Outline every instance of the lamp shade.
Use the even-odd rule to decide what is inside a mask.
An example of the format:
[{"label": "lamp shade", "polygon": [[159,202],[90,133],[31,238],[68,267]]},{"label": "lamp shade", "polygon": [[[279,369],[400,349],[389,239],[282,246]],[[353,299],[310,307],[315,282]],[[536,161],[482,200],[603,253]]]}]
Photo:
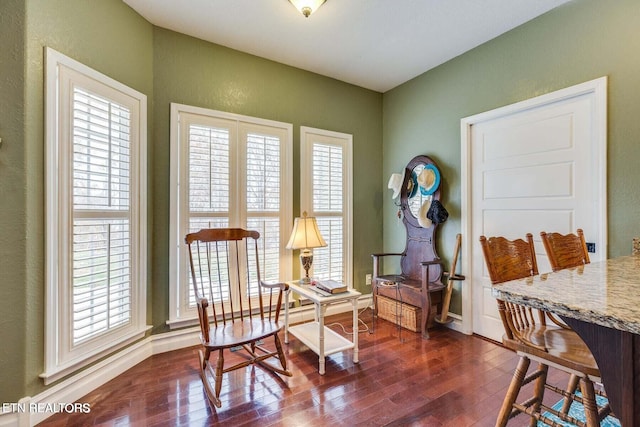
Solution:
[{"label": "lamp shade", "polygon": [[295,218],[292,232],[289,240],[286,246],[287,249],[307,249],[327,246],[327,245],[320,232],[315,217],[307,217],[307,213],[303,212],[303,217]]}]

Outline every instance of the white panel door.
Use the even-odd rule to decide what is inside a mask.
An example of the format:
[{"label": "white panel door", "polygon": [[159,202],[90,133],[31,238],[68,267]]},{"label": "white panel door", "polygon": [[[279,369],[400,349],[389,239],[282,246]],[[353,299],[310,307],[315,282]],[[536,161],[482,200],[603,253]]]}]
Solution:
[{"label": "white panel door", "polygon": [[579,96],[565,97],[538,105],[512,109],[472,124],[469,133],[470,188],[469,233],[471,274],[466,283],[472,287],[473,321],[473,332],[500,342],[503,331],[479,242],[479,236],[503,236],[510,239],[524,238],[527,232],[533,233],[540,274],[551,270],[540,237],[540,231],[570,233],[582,227],[587,241],[596,243],[596,252],[589,254],[593,262],[606,257],[606,241],[602,226],[606,219],[606,210],[599,208],[606,188],[601,181],[605,178],[597,135],[594,135],[594,94],[587,93]]}]

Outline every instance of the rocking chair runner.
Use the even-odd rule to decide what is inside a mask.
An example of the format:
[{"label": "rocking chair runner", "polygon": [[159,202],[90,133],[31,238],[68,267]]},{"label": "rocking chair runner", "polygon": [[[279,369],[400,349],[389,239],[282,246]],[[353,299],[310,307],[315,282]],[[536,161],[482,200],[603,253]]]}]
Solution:
[{"label": "rocking chair runner", "polygon": [[[192,285],[194,290],[201,331],[202,348],[199,352],[201,377],[209,400],[217,407],[221,407],[220,394],[223,374],[255,363],[281,375],[291,376],[278,334],[282,327],[278,320],[283,300],[282,296],[287,287],[285,283],[269,284],[261,281],[258,248],[259,232],[236,228],[222,229],[205,229],[187,235],[185,239],[188,246]],[[224,350],[241,346],[246,352],[247,360],[228,367],[224,367]],[[266,348],[259,342],[271,336],[275,339],[275,351]],[[212,352],[218,352],[217,364],[212,368],[209,358]],[[278,359],[280,367],[266,361],[271,358]],[[212,321],[211,325],[208,310],[212,307]],[[213,376],[213,387],[208,375]]]}]

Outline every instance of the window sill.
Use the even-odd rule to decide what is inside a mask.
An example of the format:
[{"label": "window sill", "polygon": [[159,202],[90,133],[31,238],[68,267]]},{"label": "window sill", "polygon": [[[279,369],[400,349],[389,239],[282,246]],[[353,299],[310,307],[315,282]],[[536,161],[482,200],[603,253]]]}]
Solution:
[{"label": "window sill", "polygon": [[75,360],[68,363],[55,366],[39,375],[44,381],[45,386],[51,384],[81,369],[86,367],[94,362],[119,350],[133,343],[138,340],[143,338],[152,327],[151,325],[147,325],[142,330],[136,331],[124,337],[117,345],[99,348],[89,354],[81,360]]}]

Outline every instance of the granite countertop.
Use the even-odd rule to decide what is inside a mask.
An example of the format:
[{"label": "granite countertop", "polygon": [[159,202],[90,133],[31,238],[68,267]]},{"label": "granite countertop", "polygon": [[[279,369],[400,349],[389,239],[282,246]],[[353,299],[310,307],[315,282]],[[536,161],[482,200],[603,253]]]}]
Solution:
[{"label": "granite countertop", "polygon": [[640,334],[640,255],[631,255],[592,263],[584,266],[508,282],[493,286],[492,293],[494,297],[544,310],[560,315],[624,331]]}]

